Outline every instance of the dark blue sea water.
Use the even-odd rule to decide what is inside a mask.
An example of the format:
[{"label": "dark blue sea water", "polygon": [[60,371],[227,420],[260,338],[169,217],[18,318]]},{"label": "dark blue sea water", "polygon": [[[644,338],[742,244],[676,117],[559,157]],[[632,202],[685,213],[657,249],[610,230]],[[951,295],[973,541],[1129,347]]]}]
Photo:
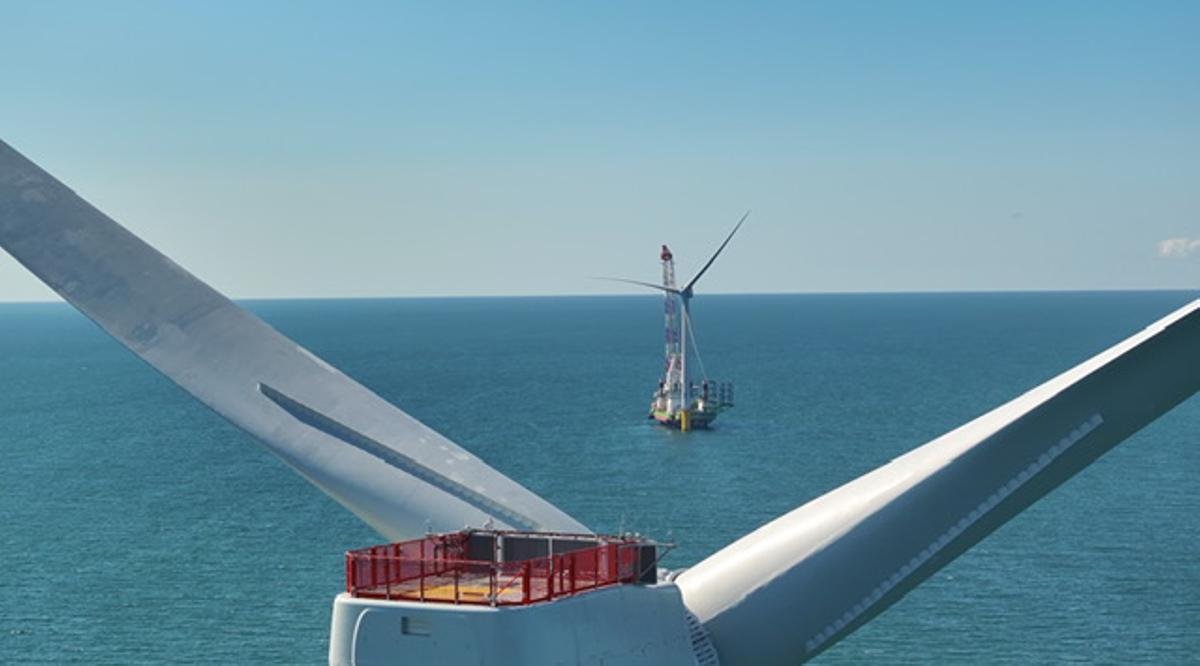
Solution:
[{"label": "dark blue sea water", "polygon": [[[600,531],[635,530],[680,544],[665,565],[684,567],[767,521],[1018,394],[1117,341],[1194,297],[1182,292],[866,295],[699,296],[693,310],[708,374],[737,382],[739,404],[710,432],[682,434],[653,427],[643,417],[661,365],[661,301],[652,297],[287,301],[247,303],[261,317],[363,383]],[[380,540],[353,517],[62,304],[0,304],[0,663],[319,663],[325,660],[330,603],[343,583],[342,551]],[[1200,656],[1200,401],[1195,398],[1149,427],[978,546],[821,659],[820,663],[1196,663]]]}]

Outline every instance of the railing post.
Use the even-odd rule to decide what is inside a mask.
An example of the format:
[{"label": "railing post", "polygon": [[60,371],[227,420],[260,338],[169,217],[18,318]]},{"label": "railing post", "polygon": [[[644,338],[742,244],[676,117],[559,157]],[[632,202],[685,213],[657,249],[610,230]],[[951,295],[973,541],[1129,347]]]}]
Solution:
[{"label": "railing post", "polygon": [[460,568],[456,565],[454,568],[454,601],[456,605],[460,603]]},{"label": "railing post", "polygon": [[354,556],[350,552],[346,552],[346,576],[347,592],[354,596],[356,592],[355,579],[355,573],[356,573]]},{"label": "railing post", "polygon": [[570,574],[569,579],[570,587],[570,591],[573,595],[576,590],[576,562],[575,553],[573,552],[569,555],[570,559]]},{"label": "railing post", "polygon": [[[408,580],[406,565],[408,560],[401,550],[396,550],[391,558],[392,562],[392,568],[391,577],[392,581],[398,587]],[[397,595],[402,598],[405,592],[398,590]]]},{"label": "railing post", "polygon": [[496,570],[497,564],[493,561],[489,567],[489,597],[491,606],[495,607],[497,604],[497,590],[496,583],[497,579]]},{"label": "railing post", "polygon": [[[419,598],[423,603],[425,600],[425,561],[423,557],[419,561]],[[421,554],[422,556],[424,554],[424,550],[422,547]]]},{"label": "railing post", "polygon": [[530,562],[526,561],[522,566],[522,595],[523,605],[529,604],[531,591]]},{"label": "railing post", "polygon": [[373,549],[369,551],[370,575],[370,579],[371,587],[374,587],[377,583],[379,577],[378,574],[378,560]]}]

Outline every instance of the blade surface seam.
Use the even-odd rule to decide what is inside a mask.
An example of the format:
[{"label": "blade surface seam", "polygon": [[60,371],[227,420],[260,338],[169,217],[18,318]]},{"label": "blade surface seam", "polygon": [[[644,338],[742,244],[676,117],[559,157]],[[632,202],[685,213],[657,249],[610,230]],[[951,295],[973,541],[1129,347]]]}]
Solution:
[{"label": "blade surface seam", "polygon": [[356,430],[296,400],[267,384],[258,383],[259,392],[299,421],[371,455],[394,467],[454,496],[463,501],[512,525],[516,529],[532,530],[537,526],[537,522],[496,502],[477,492],[423,465],[415,460]]}]

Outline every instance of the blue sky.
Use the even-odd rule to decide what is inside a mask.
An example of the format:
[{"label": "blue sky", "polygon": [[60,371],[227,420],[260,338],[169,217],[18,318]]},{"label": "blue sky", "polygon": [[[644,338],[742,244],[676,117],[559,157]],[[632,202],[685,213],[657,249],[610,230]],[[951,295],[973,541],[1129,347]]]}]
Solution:
[{"label": "blue sky", "polygon": [[[754,210],[742,232],[702,283],[700,292],[754,292],[1174,288],[1200,286],[1200,282],[1200,2],[1155,2],[655,4],[642,3],[438,4],[274,2],[0,2],[0,135],[102,209],[214,286],[233,297],[390,296],[612,293],[625,288],[587,279],[601,273],[656,280],[659,243],[671,244],[683,275],[695,271],[745,209]],[[0,255],[0,301],[53,299],[53,295],[6,255]]]}]

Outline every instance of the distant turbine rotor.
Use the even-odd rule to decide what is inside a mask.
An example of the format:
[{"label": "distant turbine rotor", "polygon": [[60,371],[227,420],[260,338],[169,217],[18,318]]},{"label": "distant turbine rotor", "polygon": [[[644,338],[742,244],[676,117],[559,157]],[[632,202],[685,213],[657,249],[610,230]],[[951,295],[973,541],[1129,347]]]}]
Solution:
[{"label": "distant turbine rotor", "polygon": [[664,285],[624,278],[601,276],[597,276],[592,279],[626,283],[650,288],[678,295],[685,301],[685,308],[687,301],[692,297],[694,286],[715,261],[716,259],[729,243],[748,217],[750,213],[749,209],[740,219],[730,233],[696,275],[681,289],[668,287]]}]

